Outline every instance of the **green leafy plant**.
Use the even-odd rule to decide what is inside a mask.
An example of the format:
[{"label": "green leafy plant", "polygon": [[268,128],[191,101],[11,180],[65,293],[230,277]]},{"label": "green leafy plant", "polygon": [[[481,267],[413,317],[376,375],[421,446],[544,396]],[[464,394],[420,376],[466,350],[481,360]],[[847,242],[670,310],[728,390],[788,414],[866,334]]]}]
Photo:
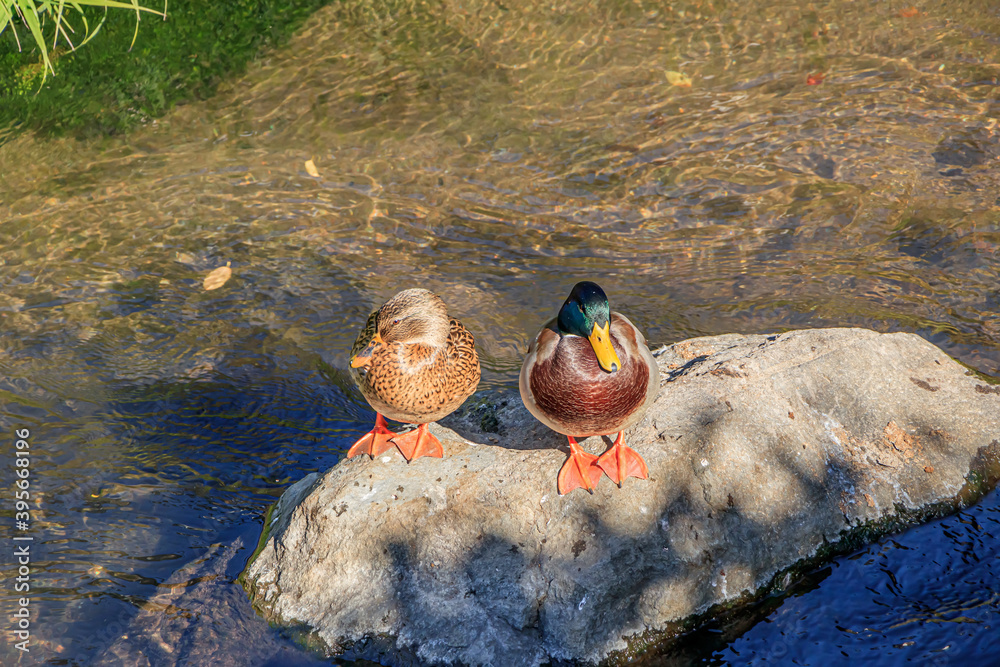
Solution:
[{"label": "green leafy plant", "polygon": [[[48,72],[56,73],[50,59],[45,32],[50,23],[53,35],[51,49],[55,52],[61,35],[71,51],[77,49],[95,36],[105,21],[103,17],[92,30],[83,8],[103,8],[106,14],[108,9],[127,9],[135,12],[136,16],[133,44],[138,33],[139,21],[142,11],[165,18],[166,0],[162,12],[139,5],[138,0],[124,2],[116,0],[15,0],[0,0],[0,35],[10,27],[20,50],[21,44],[17,31],[18,22],[27,28],[42,57],[44,65],[42,76],[43,81]],[[75,45],[71,36],[77,36],[70,18],[76,15],[83,33],[77,38],[83,40]]]},{"label": "green leafy plant", "polygon": [[[27,130],[47,136],[73,136],[77,138],[121,134],[159,117],[176,104],[212,97],[221,81],[238,75],[261,51],[281,45],[318,9],[334,0],[226,0],[220,3],[203,0],[169,0],[169,21],[145,13],[136,39],[135,12],[83,6],[92,34],[100,22],[100,35],[86,46],[73,51],[60,34],[55,50],[51,22],[43,28],[50,59],[58,75],[43,80],[45,64],[18,14],[14,17],[24,50],[19,50],[12,29],[0,34],[0,144]],[[68,0],[66,11],[78,29],[83,24]],[[137,0],[144,4],[167,9],[159,0]],[[83,30],[68,32],[79,45]],[[11,1],[0,0],[0,9]]]}]

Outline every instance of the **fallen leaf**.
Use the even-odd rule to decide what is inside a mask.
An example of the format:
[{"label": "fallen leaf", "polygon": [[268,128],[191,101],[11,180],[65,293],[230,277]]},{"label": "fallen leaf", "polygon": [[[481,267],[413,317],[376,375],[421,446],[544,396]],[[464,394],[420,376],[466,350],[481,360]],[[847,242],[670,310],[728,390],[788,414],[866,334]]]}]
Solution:
[{"label": "fallen leaf", "polygon": [[318,179],[320,175],[317,169],[313,160],[309,159],[310,160],[305,161],[305,170],[310,176]]},{"label": "fallen leaf", "polygon": [[824,79],[824,74],[820,73],[816,73],[814,74],[810,74],[807,78],[806,85],[818,85],[822,83]]},{"label": "fallen leaf", "polygon": [[208,291],[220,288],[230,279],[232,272],[230,266],[232,262],[227,262],[226,266],[217,268],[210,272],[205,278],[203,282],[204,289]]},{"label": "fallen leaf", "polygon": [[910,18],[918,16],[921,13],[914,6],[910,6],[901,10],[898,15],[903,18]]},{"label": "fallen leaf", "polygon": [[692,87],[692,80],[687,76],[679,72],[673,71],[666,71],[666,80],[672,85],[680,87]]}]

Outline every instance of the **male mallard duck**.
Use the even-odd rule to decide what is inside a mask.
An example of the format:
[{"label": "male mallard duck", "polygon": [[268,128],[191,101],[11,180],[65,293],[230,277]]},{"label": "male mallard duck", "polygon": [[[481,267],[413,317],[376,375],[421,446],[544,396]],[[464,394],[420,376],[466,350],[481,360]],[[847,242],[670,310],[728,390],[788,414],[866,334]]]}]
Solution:
[{"label": "male mallard duck", "polygon": [[[480,378],[480,368],[472,334],[456,319],[449,317],[446,306],[438,296],[425,289],[409,289],[399,293],[371,314],[353,346],[350,359],[353,377],[365,398],[377,413],[374,428],[355,443],[348,452],[348,458],[363,452],[376,457],[394,444],[408,461],[421,456],[443,457],[443,449],[439,440],[427,430],[427,424],[440,419],[457,409],[477,388]],[[419,428],[400,435],[388,429],[383,415],[400,422],[417,423]]]},{"label": "male mallard duck", "polygon": [[[571,453],[558,476],[558,493],[564,494],[579,486],[591,491],[596,486],[603,472],[619,485],[630,475],[643,479],[649,476],[646,464],[638,454],[623,443],[623,431],[640,420],[654,400],[659,388],[659,371],[642,334],[624,315],[611,311],[605,292],[595,283],[586,281],[576,284],[556,317],[545,324],[529,347],[520,373],[519,386],[522,399],[529,411],[546,426],[567,436]],[[615,443],[599,458],[579,448],[576,438],[617,433]]]}]

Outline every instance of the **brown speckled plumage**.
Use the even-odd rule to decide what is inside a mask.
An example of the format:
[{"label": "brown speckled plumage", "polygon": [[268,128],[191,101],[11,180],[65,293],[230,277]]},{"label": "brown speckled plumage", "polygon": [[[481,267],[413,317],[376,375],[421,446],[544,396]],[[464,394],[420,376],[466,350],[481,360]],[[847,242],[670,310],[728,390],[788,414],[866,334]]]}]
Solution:
[{"label": "brown speckled plumage", "polygon": [[627,428],[640,420],[656,396],[659,386],[659,372],[642,335],[626,317],[616,312],[611,312],[611,342],[622,364],[621,369],[614,373],[607,373],[600,368],[592,346],[586,338],[570,335],[560,336],[554,318],[544,326],[530,346],[521,372],[520,383],[522,399],[534,416],[557,432],[576,437],[613,434]]},{"label": "brown speckled plumage", "polygon": [[480,379],[480,367],[472,334],[456,319],[449,317],[443,301],[431,292],[421,289],[412,289],[401,292],[369,316],[365,327],[355,342],[351,354],[352,360],[367,347],[378,333],[383,342],[373,349],[369,363],[360,368],[352,368],[352,375],[366,399],[377,412],[397,421],[422,424],[438,420],[454,411],[475,391]]}]

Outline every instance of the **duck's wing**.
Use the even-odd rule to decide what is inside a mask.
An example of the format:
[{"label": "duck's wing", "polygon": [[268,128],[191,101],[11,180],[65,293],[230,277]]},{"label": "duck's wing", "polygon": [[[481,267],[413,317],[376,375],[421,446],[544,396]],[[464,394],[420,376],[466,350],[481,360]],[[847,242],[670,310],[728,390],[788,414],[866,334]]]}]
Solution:
[{"label": "duck's wing", "polygon": [[456,384],[466,388],[470,386],[474,389],[478,385],[481,375],[481,368],[475,346],[475,339],[472,333],[465,328],[460,321],[454,318],[450,318],[450,327],[447,346],[448,374],[456,379]]},{"label": "duck's wing", "polygon": [[377,315],[380,309],[375,309],[369,316],[365,326],[358,336],[352,347],[350,358],[352,359],[368,345],[375,335],[377,330],[376,325]]}]

